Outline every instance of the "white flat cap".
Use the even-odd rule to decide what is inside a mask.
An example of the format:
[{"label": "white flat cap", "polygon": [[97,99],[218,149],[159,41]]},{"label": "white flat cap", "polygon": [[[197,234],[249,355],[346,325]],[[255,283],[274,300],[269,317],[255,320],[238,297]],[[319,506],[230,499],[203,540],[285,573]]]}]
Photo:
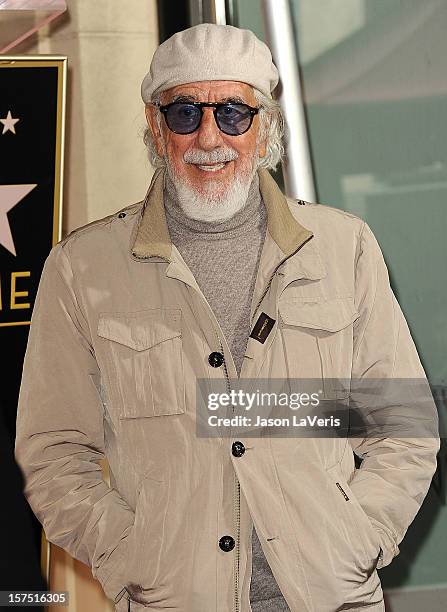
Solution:
[{"label": "white flat cap", "polygon": [[141,94],[145,103],[151,102],[152,95],[181,84],[210,80],[227,80],[243,82],[253,86],[269,97],[278,82],[278,71],[272,61],[271,53],[267,45],[258,39],[251,31],[230,26],[205,23],[178,32],[165,41],[156,49],[149,70],[142,83]]}]

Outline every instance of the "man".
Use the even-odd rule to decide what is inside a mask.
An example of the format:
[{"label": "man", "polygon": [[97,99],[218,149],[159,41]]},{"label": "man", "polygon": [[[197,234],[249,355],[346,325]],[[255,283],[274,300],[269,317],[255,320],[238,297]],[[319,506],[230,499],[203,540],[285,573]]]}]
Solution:
[{"label": "man", "polygon": [[[384,611],[383,594],[376,569],[389,564],[426,494],[435,468],[438,448],[436,411],[432,402],[419,407],[420,435],[408,436],[257,437],[197,436],[196,380],[236,387],[237,379],[319,379],[327,401],[327,380],[426,379],[406,323],[392,292],[381,251],[369,227],[357,217],[324,205],[312,205],[285,198],[266,169],[276,167],[281,155],[281,114],[271,95],[279,79],[268,48],[249,31],[206,23],[174,35],[157,49],[141,88],[149,127],[145,137],[156,171],[145,200],[76,230],[52,248],[44,268],[34,308],[19,399],[16,456],[26,478],[25,493],[49,540],[88,565],[118,610],[169,610],[204,612],[279,610],[326,612],[345,610]],[[407,404],[396,401],[388,412],[374,408],[380,415],[399,419]],[[106,456],[110,467],[110,487],[104,482],[98,461]],[[354,453],[363,460],[359,469],[355,467]]]}]

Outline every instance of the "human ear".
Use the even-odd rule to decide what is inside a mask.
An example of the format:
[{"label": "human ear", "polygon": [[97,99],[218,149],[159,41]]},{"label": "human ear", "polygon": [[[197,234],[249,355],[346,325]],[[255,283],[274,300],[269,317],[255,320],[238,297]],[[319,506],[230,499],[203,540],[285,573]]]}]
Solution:
[{"label": "human ear", "polygon": [[151,105],[146,105],[145,112],[147,123],[152,135],[153,140],[157,151],[158,155],[162,157],[164,156],[163,137],[157,119],[156,113],[159,112],[155,106]]}]

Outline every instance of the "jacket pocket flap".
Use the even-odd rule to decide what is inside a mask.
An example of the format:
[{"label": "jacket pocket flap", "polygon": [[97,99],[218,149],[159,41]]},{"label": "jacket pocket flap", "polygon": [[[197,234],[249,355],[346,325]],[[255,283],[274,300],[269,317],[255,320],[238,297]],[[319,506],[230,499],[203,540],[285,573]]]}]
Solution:
[{"label": "jacket pocket flap", "polygon": [[97,332],[98,336],[120,343],[139,351],[150,348],[166,340],[181,336],[181,309],[153,309],[132,313],[100,313],[98,323]]},{"label": "jacket pocket flap", "polygon": [[320,329],[333,332],[341,330],[351,324],[354,320],[358,318],[359,314],[354,305],[353,297],[344,297],[342,298],[334,298],[323,301],[313,301],[304,299],[297,299],[279,302],[279,310],[281,317],[286,324],[300,326],[315,329]]}]

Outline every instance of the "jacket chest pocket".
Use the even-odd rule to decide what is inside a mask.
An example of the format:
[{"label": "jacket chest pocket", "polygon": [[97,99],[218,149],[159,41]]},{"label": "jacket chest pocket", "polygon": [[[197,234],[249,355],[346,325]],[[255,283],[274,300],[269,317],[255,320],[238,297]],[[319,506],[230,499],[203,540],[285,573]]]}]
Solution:
[{"label": "jacket chest pocket", "polygon": [[131,313],[100,313],[98,323],[97,334],[106,342],[105,351],[112,402],[117,401],[119,417],[125,419],[185,413],[185,389],[182,348],[182,325],[181,310],[176,308],[155,308]]},{"label": "jacket chest pocket", "polygon": [[[299,298],[290,298],[279,302],[278,308],[280,316],[279,323],[283,340],[288,377],[311,379],[319,378],[338,379],[350,378],[351,372],[353,341],[353,322],[358,318],[359,314],[356,309],[352,297],[338,297],[326,300]],[[329,385],[327,381],[325,388]]]}]

